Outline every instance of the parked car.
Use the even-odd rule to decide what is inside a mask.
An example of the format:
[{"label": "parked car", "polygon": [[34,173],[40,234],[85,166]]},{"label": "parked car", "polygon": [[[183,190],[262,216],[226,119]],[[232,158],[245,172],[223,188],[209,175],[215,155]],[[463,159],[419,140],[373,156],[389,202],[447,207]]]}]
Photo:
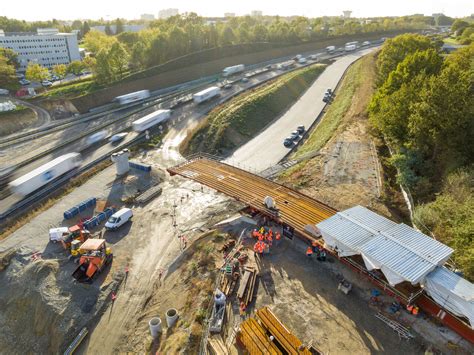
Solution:
[{"label": "parked car", "polygon": [[25,79],[22,79],[18,82],[23,86],[25,86],[30,84],[31,82],[29,80]]},{"label": "parked car", "polygon": [[297,131],[300,135],[301,134],[305,132],[305,126],[303,125],[301,125],[297,127]]},{"label": "parked car", "polygon": [[299,132],[297,131],[293,131],[290,136],[290,138],[294,141],[298,140],[299,136]]},{"label": "parked car", "polygon": [[131,209],[127,208],[122,208],[111,216],[107,222],[106,221],[105,228],[108,230],[115,230],[117,229],[132,219],[133,215],[133,213]]},{"label": "parked car", "polygon": [[42,86],[44,87],[48,87],[52,86],[52,82],[48,80],[43,80],[41,83]]},{"label": "parked car", "polygon": [[120,133],[112,135],[109,140],[112,144],[115,143],[116,143],[122,140],[126,137],[128,133],[126,132],[122,132],[124,133]]},{"label": "parked car", "polygon": [[56,75],[52,75],[50,80],[52,81],[56,81],[60,80],[60,77]]},{"label": "parked car", "polygon": [[292,146],[293,142],[293,139],[291,138],[285,138],[283,142],[283,144],[285,147],[289,147]]}]

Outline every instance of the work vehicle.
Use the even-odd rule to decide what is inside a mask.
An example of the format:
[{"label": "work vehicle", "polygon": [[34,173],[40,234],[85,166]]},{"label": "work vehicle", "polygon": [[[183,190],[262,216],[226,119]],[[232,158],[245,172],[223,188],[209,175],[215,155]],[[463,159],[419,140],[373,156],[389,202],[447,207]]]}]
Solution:
[{"label": "work vehicle", "polygon": [[80,166],[81,164],[81,155],[78,153],[70,153],[61,156],[10,182],[9,186],[12,192],[21,196],[26,196],[47,184],[51,181]]},{"label": "work vehicle", "polygon": [[166,121],[170,118],[171,114],[171,110],[167,109],[161,109],[147,115],[137,120],[132,123],[133,130],[137,132],[142,132],[158,124]]},{"label": "work vehicle", "polygon": [[292,146],[293,142],[293,139],[289,137],[288,137],[284,139],[283,144],[285,147],[289,147]]},{"label": "work vehicle", "polygon": [[113,101],[118,103],[121,105],[123,105],[139,101],[144,100],[150,97],[150,91],[148,90],[143,90],[135,92],[134,92],[116,97]]},{"label": "work vehicle", "polygon": [[25,86],[30,84],[31,82],[29,80],[25,79],[22,79],[19,81],[20,85]]},{"label": "work vehicle", "polygon": [[112,261],[113,257],[112,250],[106,246],[106,242],[105,239],[98,239],[90,238],[83,243],[79,248],[82,255],[80,256],[78,268],[73,272],[72,277],[82,283],[92,283],[94,278],[103,271],[108,264]]},{"label": "work vehicle", "polygon": [[237,73],[241,72],[245,70],[245,65],[243,64],[239,64],[233,66],[227,67],[223,69],[223,76],[226,77],[230,76]]},{"label": "work vehicle", "polygon": [[108,132],[104,130],[95,133],[91,135],[86,138],[86,146],[88,147],[100,142],[103,140],[107,137],[108,133]]},{"label": "work vehicle", "polygon": [[53,85],[51,81],[47,80],[43,80],[41,83],[42,86],[45,87],[51,87]]},{"label": "work vehicle", "polygon": [[290,138],[294,141],[298,140],[299,136],[299,132],[298,131],[294,131],[290,134]]},{"label": "work vehicle", "polygon": [[334,46],[330,46],[326,47],[327,54],[328,53],[334,53],[336,49],[336,47]]},{"label": "work vehicle", "polygon": [[60,242],[65,235],[66,237],[69,233],[69,228],[67,227],[56,227],[58,228],[53,228],[49,229],[49,240],[54,243]]},{"label": "work vehicle", "polygon": [[303,125],[301,125],[297,127],[297,131],[300,135],[301,134],[305,132],[305,126]]},{"label": "work vehicle", "polygon": [[213,86],[194,94],[193,93],[193,98],[194,102],[198,104],[208,100],[220,94],[220,90],[217,86]]},{"label": "work vehicle", "polygon": [[91,237],[91,233],[87,230],[77,225],[75,225],[69,228],[68,227],[68,232],[67,234],[62,236],[59,241],[65,250],[70,250],[72,241],[77,240],[81,242],[81,244]]},{"label": "work vehicle", "polygon": [[109,139],[109,142],[114,143],[116,143],[124,139],[128,134],[127,132],[124,132],[116,134],[112,135]]},{"label": "work vehicle", "polygon": [[115,230],[117,229],[132,219],[133,215],[133,213],[131,209],[127,208],[123,208],[113,214],[105,224],[105,228],[108,230]]}]

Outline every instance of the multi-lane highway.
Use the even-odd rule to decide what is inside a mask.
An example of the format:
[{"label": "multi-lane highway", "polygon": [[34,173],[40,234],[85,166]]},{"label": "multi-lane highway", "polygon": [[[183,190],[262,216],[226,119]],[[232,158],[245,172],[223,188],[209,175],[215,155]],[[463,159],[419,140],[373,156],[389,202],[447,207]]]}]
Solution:
[{"label": "multi-lane highway", "polygon": [[375,49],[371,48],[350,54],[339,58],[322,73],[313,84],[288,111],[265,130],[234,152],[226,161],[232,164],[238,164],[252,170],[259,172],[277,164],[288,152],[290,148],[283,146],[283,140],[291,134],[299,125],[303,125],[307,128],[312,125],[324,108],[326,104],[322,101],[325,91],[329,88],[334,89],[337,84],[350,64],[362,56]]}]

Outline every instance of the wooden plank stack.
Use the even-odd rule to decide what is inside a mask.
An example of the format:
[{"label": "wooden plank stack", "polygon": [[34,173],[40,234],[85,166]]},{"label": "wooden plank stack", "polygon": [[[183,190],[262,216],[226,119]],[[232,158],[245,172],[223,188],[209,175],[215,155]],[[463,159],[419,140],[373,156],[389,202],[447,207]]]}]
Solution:
[{"label": "wooden plank stack", "polygon": [[251,266],[246,266],[244,269],[244,274],[241,280],[237,293],[237,297],[247,306],[252,302],[253,298],[256,280],[258,273],[255,267]]}]

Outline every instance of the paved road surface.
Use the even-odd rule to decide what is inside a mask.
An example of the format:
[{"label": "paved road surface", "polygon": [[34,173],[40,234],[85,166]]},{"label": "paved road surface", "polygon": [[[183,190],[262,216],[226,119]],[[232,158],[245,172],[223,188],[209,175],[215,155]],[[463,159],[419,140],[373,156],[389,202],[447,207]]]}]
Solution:
[{"label": "paved road surface", "polygon": [[282,116],[257,136],[234,152],[226,161],[232,164],[237,164],[247,170],[260,172],[270,167],[275,165],[288,153],[289,149],[283,146],[283,140],[290,135],[290,133],[296,129],[298,125],[303,125],[307,128],[311,125],[323,109],[325,105],[322,99],[326,90],[329,88],[334,89],[347,67],[356,60],[362,56],[374,50],[375,49],[368,49],[339,58],[322,73],[315,82],[297,102]]}]

